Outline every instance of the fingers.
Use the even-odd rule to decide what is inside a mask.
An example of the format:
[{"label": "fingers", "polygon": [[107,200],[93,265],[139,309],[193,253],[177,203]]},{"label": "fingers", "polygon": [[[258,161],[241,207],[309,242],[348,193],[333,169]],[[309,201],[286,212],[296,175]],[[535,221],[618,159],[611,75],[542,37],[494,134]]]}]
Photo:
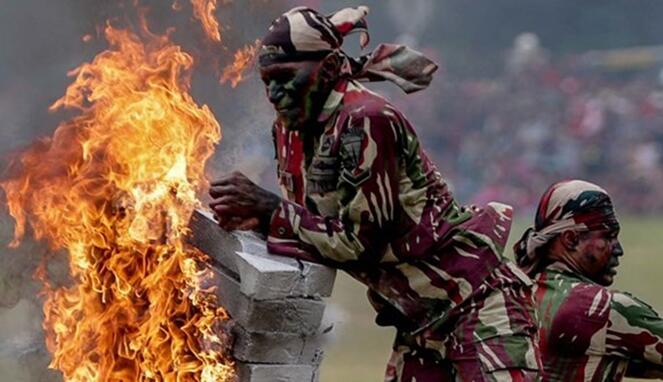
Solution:
[{"label": "fingers", "polygon": [[238,230],[253,230],[258,228],[260,224],[259,219],[257,218],[251,218],[243,221],[239,224],[237,225],[235,229]]},{"label": "fingers", "polygon": [[250,195],[257,186],[245,176],[237,171],[229,175],[211,183],[209,191],[210,196],[217,198],[226,195]]},{"label": "fingers", "polygon": [[210,186],[223,186],[239,182],[251,182],[248,177],[247,177],[242,173],[238,171],[233,171],[233,172],[220,178],[220,179],[212,182]]},{"label": "fingers", "polygon": [[236,198],[232,195],[225,195],[216,198],[212,200],[209,204],[210,208],[214,209],[213,208],[218,205],[232,205],[234,202]]},{"label": "fingers", "polygon": [[222,228],[227,231],[232,231],[237,229],[237,227],[241,225],[244,221],[244,219],[240,217],[226,217],[218,219],[218,225]]},{"label": "fingers", "polygon": [[229,204],[224,203],[220,204],[211,204],[209,205],[212,210],[219,220],[224,219],[235,217],[246,218],[251,217],[252,211],[247,210],[246,206],[235,204]]},{"label": "fingers", "polygon": [[236,195],[240,193],[236,186],[227,185],[223,186],[217,185],[218,186],[214,186],[210,187],[209,191],[209,195],[214,198],[219,198],[225,195]]},{"label": "fingers", "polygon": [[259,228],[261,216],[264,214],[265,196],[268,193],[262,189],[241,173],[234,172],[224,177],[211,183],[209,193],[213,200],[209,205],[216,217],[221,227],[227,230],[249,230]]},{"label": "fingers", "polygon": [[226,195],[215,199],[209,203],[209,207],[216,212],[217,210],[224,213],[229,212],[237,212],[243,216],[255,213],[255,210],[251,207],[254,207],[255,203],[254,201],[244,198],[240,196],[230,195]]},{"label": "fingers", "polygon": [[248,204],[243,201],[238,201],[236,197],[232,196],[226,196],[216,199],[211,203],[209,205],[213,212],[220,226],[228,231],[240,229],[245,230],[253,229],[257,227],[259,223],[254,223],[253,220],[258,221],[254,211]]}]

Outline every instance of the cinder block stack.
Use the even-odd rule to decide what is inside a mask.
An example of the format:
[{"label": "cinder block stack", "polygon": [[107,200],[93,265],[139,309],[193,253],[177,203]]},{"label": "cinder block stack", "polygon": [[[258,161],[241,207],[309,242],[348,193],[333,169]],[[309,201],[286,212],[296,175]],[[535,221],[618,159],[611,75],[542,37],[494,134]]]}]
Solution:
[{"label": "cinder block stack", "polygon": [[217,294],[220,302],[232,318],[232,330],[235,338],[233,353],[238,365],[239,382],[256,382],[317,381],[319,366],[322,360],[322,346],[324,334],[327,330],[322,324],[325,303],[322,298],[330,296],[335,278],[335,270],[318,264],[268,254],[264,241],[250,233],[228,233],[220,228],[209,213],[202,211],[195,211],[190,226],[192,233],[189,242],[214,259],[213,270],[217,277]]}]

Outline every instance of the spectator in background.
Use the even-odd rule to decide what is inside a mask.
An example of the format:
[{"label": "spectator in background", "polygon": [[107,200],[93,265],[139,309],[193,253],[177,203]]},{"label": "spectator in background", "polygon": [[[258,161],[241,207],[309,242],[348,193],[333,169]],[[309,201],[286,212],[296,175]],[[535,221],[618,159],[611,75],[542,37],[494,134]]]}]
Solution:
[{"label": "spectator in background", "polygon": [[513,46],[508,52],[507,57],[506,69],[509,74],[517,76],[525,72],[539,72],[544,66],[548,64],[548,53],[541,47],[539,38],[536,34],[529,32],[523,32],[515,38]]},{"label": "spectator in background", "polygon": [[539,190],[547,186],[553,179],[579,177],[592,178],[611,187],[615,199],[630,213],[663,212],[663,150],[663,91],[657,82],[648,80],[657,76],[647,71],[608,75],[600,72],[581,72],[556,63],[530,66],[536,70],[514,72],[490,79],[454,79],[448,73],[442,81],[435,81],[428,93],[433,97],[396,98],[398,104],[421,128],[422,141],[437,162],[447,164],[442,169],[448,176],[456,194],[477,203],[498,199],[526,208],[536,207]]}]

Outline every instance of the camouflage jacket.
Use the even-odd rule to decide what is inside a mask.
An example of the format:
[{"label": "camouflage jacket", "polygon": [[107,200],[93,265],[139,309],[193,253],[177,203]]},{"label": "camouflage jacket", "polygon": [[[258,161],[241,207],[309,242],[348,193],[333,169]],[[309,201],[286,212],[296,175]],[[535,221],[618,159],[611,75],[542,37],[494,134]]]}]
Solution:
[{"label": "camouflage jacket", "polygon": [[414,130],[402,114],[381,97],[353,81],[339,83],[329,97],[320,116],[326,130],[307,152],[298,132],[285,130],[278,122],[273,126],[279,180],[284,200],[272,217],[267,247],[272,253],[321,261],[341,268],[366,285],[381,302],[386,302],[410,320],[415,328],[421,328],[446,317],[451,309],[467,299],[503,260],[502,253],[511,226],[511,208],[494,202],[484,208],[460,207],[454,200],[443,178],[421,148]]},{"label": "camouflage jacket", "polygon": [[535,277],[535,299],[538,313],[540,337],[540,345],[544,366],[544,381],[620,381],[634,364],[663,365],[663,321],[651,307],[638,299],[626,293],[612,291],[570,271],[562,264],[554,264]]}]

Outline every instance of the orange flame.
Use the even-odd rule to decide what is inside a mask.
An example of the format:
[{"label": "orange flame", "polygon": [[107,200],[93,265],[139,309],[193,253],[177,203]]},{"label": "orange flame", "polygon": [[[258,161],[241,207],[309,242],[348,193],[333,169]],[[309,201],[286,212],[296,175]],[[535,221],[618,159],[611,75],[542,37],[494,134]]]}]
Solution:
[{"label": "orange flame", "polygon": [[107,26],[104,33],[111,47],[70,73],[76,79],[50,109],[75,109],[79,115],[60,124],[52,137],[35,144],[18,158],[19,172],[0,183],[6,194],[10,212],[16,222],[13,246],[18,245],[29,225],[37,239],[46,239],[54,250],[66,249],[72,283],[66,286],[52,286],[43,267],[36,275],[43,281],[46,345],[53,356],[51,367],[59,369],[67,381],[229,381],[234,379],[233,362],[227,354],[228,338],[224,337],[223,325],[228,315],[217,304],[211,289],[202,287],[212,276],[204,264],[209,258],[184,244],[189,218],[199,203],[195,193],[205,186],[204,167],[221,137],[220,126],[207,106],[198,106],[188,92],[193,59],[165,37],[151,34],[145,29],[141,35]]},{"label": "orange flame", "polygon": [[258,38],[252,45],[248,45],[241,49],[235,52],[233,63],[224,68],[220,80],[222,84],[230,81],[232,88],[235,88],[241,81],[245,79],[245,72],[254,65],[261,42]]},{"label": "orange flame", "polygon": [[207,37],[216,42],[221,42],[221,35],[219,29],[219,24],[215,16],[218,0],[191,0],[193,8],[194,17],[200,21]]}]

